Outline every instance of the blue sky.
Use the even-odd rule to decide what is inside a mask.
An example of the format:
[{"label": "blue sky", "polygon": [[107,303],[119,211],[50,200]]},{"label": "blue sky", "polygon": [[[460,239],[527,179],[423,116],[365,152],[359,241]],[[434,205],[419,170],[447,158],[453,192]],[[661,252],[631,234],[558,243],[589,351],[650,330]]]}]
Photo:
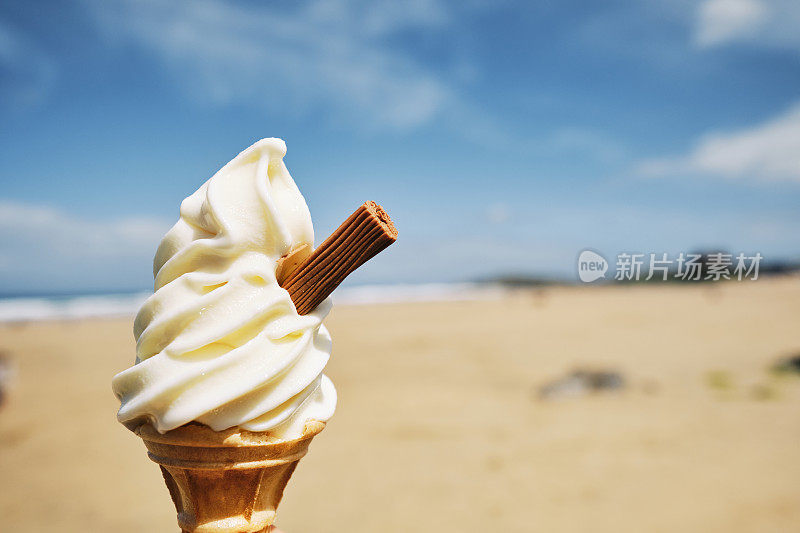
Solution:
[{"label": "blue sky", "polygon": [[369,198],[384,204],[401,230],[398,243],[352,277],[354,283],[463,280],[510,271],[572,277],[578,252],[588,246],[610,256],[622,251],[675,253],[706,246],[761,253],[768,259],[800,258],[800,4],[792,0],[544,2],[414,0],[410,2],[326,0],[300,3],[208,0],[87,0],[76,2],[3,2],[0,6],[0,194],[0,292],[129,289],[151,286],[151,259],[161,235],[176,221],[179,202],[237,153],[259,138],[277,135],[287,141],[286,163],[309,203],[319,241],[360,203]]}]

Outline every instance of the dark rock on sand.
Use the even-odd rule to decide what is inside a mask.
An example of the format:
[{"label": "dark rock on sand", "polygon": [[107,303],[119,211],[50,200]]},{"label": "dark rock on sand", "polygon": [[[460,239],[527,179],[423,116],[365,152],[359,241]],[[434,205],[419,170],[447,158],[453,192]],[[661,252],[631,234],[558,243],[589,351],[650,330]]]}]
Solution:
[{"label": "dark rock on sand", "polygon": [[581,396],[586,394],[603,391],[610,391],[619,390],[625,387],[625,381],[622,375],[617,371],[577,369],[566,376],[551,381],[541,386],[538,392],[539,398],[547,400]]},{"label": "dark rock on sand", "polygon": [[774,364],[772,368],[774,372],[781,373],[789,373],[796,374],[800,375],[800,353],[792,356],[786,357],[781,359]]},{"label": "dark rock on sand", "polygon": [[15,373],[10,357],[4,352],[0,352],[0,406],[1,408],[7,397],[8,392]]}]

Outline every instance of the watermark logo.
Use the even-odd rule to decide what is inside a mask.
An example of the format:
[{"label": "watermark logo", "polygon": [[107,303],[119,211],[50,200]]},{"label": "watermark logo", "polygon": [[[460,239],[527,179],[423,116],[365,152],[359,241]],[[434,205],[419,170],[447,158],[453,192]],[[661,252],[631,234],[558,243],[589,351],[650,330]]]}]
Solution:
[{"label": "watermark logo", "polygon": [[592,282],[604,277],[606,272],[608,271],[609,265],[605,258],[599,254],[591,250],[584,250],[579,254],[578,261],[578,274],[581,281],[587,283]]},{"label": "watermark logo", "polygon": [[[682,252],[674,256],[664,253],[621,253],[616,256],[612,279],[616,281],[645,281],[656,280],[661,281],[676,280],[687,281],[758,280],[760,266],[763,256],[759,253],[749,255],[744,253],[734,254],[719,252],[703,254]],[[582,282],[589,283],[605,277],[610,265],[604,257],[596,252],[587,249],[582,251],[578,258],[578,275]]]}]

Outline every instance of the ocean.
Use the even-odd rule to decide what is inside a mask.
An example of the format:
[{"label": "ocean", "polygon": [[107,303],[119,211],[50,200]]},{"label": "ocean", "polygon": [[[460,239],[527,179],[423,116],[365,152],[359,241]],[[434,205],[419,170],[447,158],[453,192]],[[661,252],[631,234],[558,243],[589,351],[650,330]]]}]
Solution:
[{"label": "ocean", "polygon": [[[57,320],[75,320],[89,318],[99,318],[132,317],[148,296],[153,293],[147,291],[121,293],[56,295],[26,295],[0,296],[0,323]],[[333,296],[335,304],[356,305],[404,302],[476,300],[500,298],[508,290],[498,285],[479,283],[432,283],[426,284],[380,285],[360,285],[341,287],[335,291]]]}]

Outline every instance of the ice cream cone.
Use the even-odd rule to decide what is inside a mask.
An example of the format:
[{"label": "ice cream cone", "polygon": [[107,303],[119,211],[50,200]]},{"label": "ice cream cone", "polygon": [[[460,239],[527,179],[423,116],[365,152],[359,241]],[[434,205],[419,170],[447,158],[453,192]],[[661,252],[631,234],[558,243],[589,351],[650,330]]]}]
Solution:
[{"label": "ice cream cone", "polygon": [[184,533],[238,533],[267,531],[273,523],[285,487],[300,459],[306,454],[310,441],[325,427],[325,423],[312,420],[307,423],[302,437],[292,440],[279,440],[265,432],[252,432],[235,428],[217,432],[202,424],[192,423],[161,434],[148,424],[139,427],[134,431],[144,440],[150,459],[160,465],[163,476],[177,510],[178,524]]}]

